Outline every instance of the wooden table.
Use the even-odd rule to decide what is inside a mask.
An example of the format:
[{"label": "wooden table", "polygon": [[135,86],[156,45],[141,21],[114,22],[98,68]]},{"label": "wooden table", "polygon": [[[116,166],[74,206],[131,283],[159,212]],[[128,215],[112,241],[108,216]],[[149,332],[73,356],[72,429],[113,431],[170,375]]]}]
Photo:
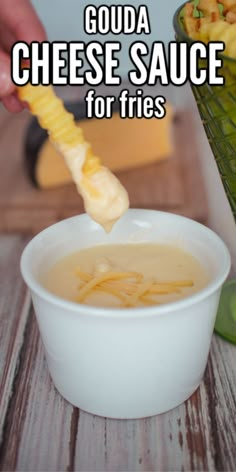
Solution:
[{"label": "wooden table", "polygon": [[18,264],[20,255],[29,238],[18,235],[1,235],[0,240],[1,276],[0,299],[0,321],[1,325],[0,340],[0,431],[1,438],[0,459],[0,470],[9,471],[158,471],[214,471],[236,471],[236,348],[214,336],[206,372],[201,386],[189,401],[168,413],[142,420],[119,421],[96,417],[78,410],[62,399],[51,382],[45,361],[43,348],[28,293],[20,275]]},{"label": "wooden table", "polygon": [[96,417],[74,408],[57,393],[50,379],[38,330],[30,298],[19,272],[19,260],[23,249],[31,236],[18,233],[0,235],[0,470],[7,471],[120,471],[232,471],[236,471],[236,348],[214,335],[209,358],[203,382],[195,394],[183,405],[165,414],[143,420],[125,421],[112,420]]}]

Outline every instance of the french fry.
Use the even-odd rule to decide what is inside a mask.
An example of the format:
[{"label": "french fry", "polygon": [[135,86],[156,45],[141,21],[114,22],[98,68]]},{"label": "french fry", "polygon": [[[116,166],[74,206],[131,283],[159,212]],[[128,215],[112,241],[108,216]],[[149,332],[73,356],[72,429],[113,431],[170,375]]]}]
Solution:
[{"label": "french fry", "polygon": [[197,33],[199,25],[199,23],[198,18],[194,18],[193,15],[194,6],[193,5],[191,2],[187,2],[185,6],[185,10],[184,23],[186,31],[188,35],[189,36],[194,39],[197,39]]},{"label": "french fry", "polygon": [[200,31],[204,26],[205,25],[209,25],[211,22],[211,17],[203,17],[199,18],[199,30],[197,31]]},{"label": "french fry", "polygon": [[226,21],[231,24],[232,24],[236,23],[236,12],[230,11],[228,11],[226,15]]},{"label": "french fry", "polygon": [[222,20],[213,21],[214,19],[214,14],[212,14],[211,17],[204,17],[200,18],[199,22],[200,22],[198,33],[198,39],[202,41],[203,42],[208,43],[210,39],[210,35],[213,29],[217,29],[217,27],[223,24],[224,27],[224,22],[220,21]]},{"label": "french fry", "polygon": [[234,0],[218,0],[218,3],[222,5],[223,5],[223,14],[225,15],[229,12],[236,12],[236,1]]},{"label": "french fry", "polygon": [[227,48],[226,50],[226,54],[230,57],[236,57],[236,37],[230,44]]},{"label": "french fry", "polygon": [[76,126],[73,115],[66,110],[65,109],[62,102],[55,94],[52,87],[39,85],[35,87],[28,83],[27,85],[18,88],[18,95],[21,100],[28,103],[30,111],[37,117],[42,128],[46,129],[49,133],[50,139],[59,150],[63,154],[77,146],[84,146],[86,157],[83,169],[84,173],[89,173],[96,172],[100,165],[99,159],[93,155],[91,148],[86,142],[84,138],[82,129]]},{"label": "french fry", "polygon": [[228,31],[228,26],[229,26],[226,22],[222,20],[218,20],[217,22],[205,24],[201,31],[206,37],[207,35],[207,42],[212,41],[216,41],[219,39],[217,38],[222,38],[222,35],[226,32]]},{"label": "french fry", "polygon": [[205,18],[209,17],[211,20],[216,21],[219,19],[220,19],[220,15],[218,5],[216,0],[199,0],[199,2],[197,8],[198,10],[202,12]]},{"label": "french fry", "polygon": [[[193,39],[202,41],[206,43],[210,41],[220,41],[224,42],[225,46],[224,54],[236,59],[236,0],[199,0],[197,7],[197,9],[201,15],[197,22],[193,15],[194,11],[194,7],[193,3],[189,2],[186,4],[184,14],[184,23],[187,34]],[[223,5],[223,17],[220,16],[219,4]]]},{"label": "french fry", "polygon": [[51,86],[43,86],[41,85],[33,86],[29,83],[26,85],[18,88],[18,95],[21,100],[28,103],[31,111],[38,119],[41,126],[48,131],[51,141],[64,157],[66,164],[70,171],[75,184],[84,201],[84,206],[87,213],[109,233],[113,225],[125,212],[129,206],[129,200],[127,192],[114,174],[107,168],[102,165],[99,158],[95,156],[89,143],[85,141],[82,130],[76,124],[73,115],[66,110],[62,102],[55,94]]}]

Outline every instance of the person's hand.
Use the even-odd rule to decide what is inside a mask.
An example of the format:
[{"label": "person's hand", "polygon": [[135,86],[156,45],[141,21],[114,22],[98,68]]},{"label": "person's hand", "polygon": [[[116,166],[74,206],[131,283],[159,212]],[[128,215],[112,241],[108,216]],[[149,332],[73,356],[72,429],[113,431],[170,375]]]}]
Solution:
[{"label": "person's hand", "polygon": [[0,0],[0,100],[9,111],[14,112],[23,110],[23,105],[18,100],[15,93],[15,86],[11,79],[11,73],[10,54],[11,48],[16,41],[24,41],[28,43],[35,41],[41,42],[46,40],[46,34],[42,24],[29,0]]}]

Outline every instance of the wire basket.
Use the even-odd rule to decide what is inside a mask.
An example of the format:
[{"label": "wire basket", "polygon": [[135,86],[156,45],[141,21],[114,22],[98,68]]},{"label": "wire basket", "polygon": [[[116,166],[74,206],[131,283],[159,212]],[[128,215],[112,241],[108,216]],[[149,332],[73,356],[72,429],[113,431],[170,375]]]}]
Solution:
[{"label": "wire basket", "polygon": [[[218,167],[219,172],[231,207],[236,221],[236,60],[222,55],[222,69],[218,72],[225,77],[225,85],[213,86],[206,84],[199,86],[191,85],[206,134]],[[192,40],[185,34],[183,23],[183,18],[184,4],[177,11],[174,17],[174,27],[177,41],[183,41],[191,44]],[[199,65],[203,67],[205,63],[203,59]]]},{"label": "wire basket", "polygon": [[[212,86],[206,83],[200,86],[195,86],[191,85],[206,134],[218,167],[219,172],[236,222],[236,60],[222,55],[222,67],[219,73],[225,77],[225,84],[220,86]],[[232,343],[236,344],[236,278],[225,284],[221,295],[220,302],[216,319],[215,330],[218,334]],[[191,44],[192,41],[185,32],[183,22],[184,4],[177,11],[174,17],[174,27],[177,41],[183,41]],[[206,61],[202,60],[197,64],[199,68],[206,66]]]}]

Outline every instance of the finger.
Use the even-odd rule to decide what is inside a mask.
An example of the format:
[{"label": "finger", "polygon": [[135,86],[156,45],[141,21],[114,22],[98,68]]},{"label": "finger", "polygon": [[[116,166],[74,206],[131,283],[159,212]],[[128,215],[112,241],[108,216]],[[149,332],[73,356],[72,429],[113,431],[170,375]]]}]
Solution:
[{"label": "finger", "polygon": [[11,78],[11,72],[10,57],[4,52],[0,50],[0,99],[1,99],[11,94],[15,90],[15,86],[12,81]]},{"label": "finger", "polygon": [[6,109],[10,112],[15,112],[13,113],[21,112],[25,107],[18,99],[15,94],[12,94],[2,99],[2,102]]},{"label": "finger", "polygon": [[16,41],[20,40],[29,43],[33,41],[41,42],[46,40],[46,35],[45,30],[34,9],[31,3],[27,0],[1,0],[1,21],[9,30],[13,34]]},{"label": "finger", "polygon": [[10,53],[12,46],[16,41],[15,37],[11,31],[4,25],[0,23],[0,39],[1,49],[3,49],[7,52]]}]

